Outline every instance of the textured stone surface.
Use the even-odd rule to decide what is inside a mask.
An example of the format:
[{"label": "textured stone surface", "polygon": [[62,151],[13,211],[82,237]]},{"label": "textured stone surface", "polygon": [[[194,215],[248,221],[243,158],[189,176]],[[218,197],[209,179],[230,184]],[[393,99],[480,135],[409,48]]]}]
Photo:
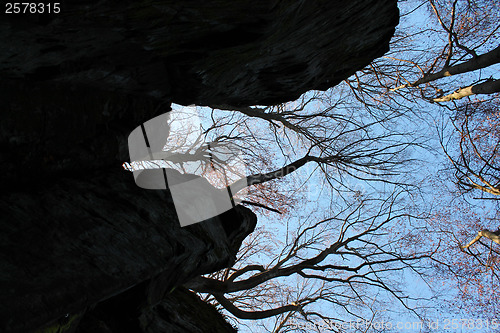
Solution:
[{"label": "textured stone surface", "polygon": [[170,332],[182,333],[186,332],[201,333],[235,333],[236,331],[231,325],[219,319],[221,315],[214,308],[200,300],[195,294],[182,288],[178,288],[168,295],[156,306],[144,311],[141,315],[141,324],[145,333]]},{"label": "textured stone surface", "polygon": [[255,227],[256,217],[243,206],[196,225],[180,228],[174,208],[167,191],[145,191],[135,186],[129,175],[121,170],[107,172],[88,172],[80,178],[77,174],[37,187],[33,186],[30,192],[13,192],[0,198],[0,210],[2,214],[0,233],[1,272],[0,277],[0,299],[9,301],[0,303],[0,320],[2,330],[24,332],[28,329],[44,324],[51,318],[62,318],[66,313],[74,314],[89,306],[147,280],[158,279],[150,282],[151,292],[143,297],[151,304],[155,304],[173,287],[195,276],[219,270],[231,264],[242,240]]},{"label": "textured stone surface", "polygon": [[196,294],[181,287],[176,288],[167,293],[160,302],[152,306],[146,306],[140,302],[141,292],[141,286],[137,286],[108,300],[100,303],[86,314],[80,321],[75,333],[104,333],[115,332],[119,333],[134,332],[157,333],[161,332],[176,333],[235,333],[236,329],[226,322],[218,311],[210,305],[200,300]]},{"label": "textured stone surface", "polygon": [[[10,15],[0,17],[0,169],[0,331],[24,332],[46,325],[65,327],[79,322],[88,323],[94,313],[88,309],[134,291],[141,295],[130,300],[130,307],[158,305],[171,290],[192,277],[230,265],[242,241],[254,228],[257,219],[251,211],[241,207],[198,225],[180,229],[168,191],[146,191],[135,186],[132,175],[122,169],[121,164],[128,160],[127,135],[140,123],[169,110],[170,103],[210,105],[248,105],[276,103],[291,100],[307,90],[331,87],[386,51],[397,20],[396,0],[224,1],[119,1],[105,0],[97,2],[61,0],[61,14]],[[154,313],[145,311],[141,318],[156,318]]]},{"label": "textured stone surface", "polygon": [[102,87],[104,89],[168,98],[180,104],[212,105],[217,104],[242,105],[273,104],[293,100],[308,90],[332,87],[388,50],[388,44],[399,18],[395,0],[359,0],[353,1],[331,0],[260,1],[250,0],[181,1],[167,0],[118,1],[106,0],[92,3],[73,0],[61,0],[61,14],[12,16],[0,24],[0,45],[10,45],[0,51],[0,62],[3,77],[51,80]]},{"label": "textured stone surface", "polygon": [[0,331],[26,332],[29,328],[66,323],[66,313],[72,318],[90,306],[142,283],[147,283],[149,292],[143,297],[151,306],[159,302],[166,291],[197,275],[212,272],[230,265],[242,241],[254,228],[257,219],[250,210],[240,207],[218,217],[190,227],[181,229],[168,191],[143,190],[135,185],[132,174],[122,168],[121,164],[128,160],[127,135],[140,123],[169,108],[152,98],[108,92],[90,88],[64,90],[65,85],[13,80],[8,83],[0,83],[0,97],[3,109],[3,120],[0,124],[0,142],[2,149],[0,164],[4,171],[0,175],[3,190],[0,197]]}]

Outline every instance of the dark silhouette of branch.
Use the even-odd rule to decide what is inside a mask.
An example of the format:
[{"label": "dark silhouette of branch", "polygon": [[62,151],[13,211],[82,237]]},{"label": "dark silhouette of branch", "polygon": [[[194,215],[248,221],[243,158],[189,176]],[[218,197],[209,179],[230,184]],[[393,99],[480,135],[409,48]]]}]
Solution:
[{"label": "dark silhouette of branch", "polygon": [[246,311],[242,310],[237,307],[220,293],[213,293],[215,299],[228,311],[235,316],[242,319],[262,319],[267,318],[291,311],[297,311],[301,309],[301,306],[296,304],[290,304],[286,305],[276,308],[267,310],[255,311]]}]

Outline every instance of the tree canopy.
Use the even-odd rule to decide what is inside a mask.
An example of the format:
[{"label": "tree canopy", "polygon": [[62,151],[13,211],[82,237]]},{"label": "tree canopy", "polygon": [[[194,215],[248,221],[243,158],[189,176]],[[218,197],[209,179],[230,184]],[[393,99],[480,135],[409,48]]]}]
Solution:
[{"label": "tree canopy", "polygon": [[[185,285],[222,309],[243,327],[252,319],[252,327],[274,332],[322,330],[326,324],[333,331],[340,331],[335,325],[354,321],[373,322],[412,317],[426,327],[442,308],[451,316],[469,316],[489,322],[488,329],[495,331],[497,317],[499,246],[498,202],[500,191],[498,118],[499,92],[498,64],[500,60],[500,6],[493,1],[455,0],[402,0],[400,23],[391,42],[391,51],[328,91],[310,91],[294,102],[270,106],[238,107],[227,105],[200,109],[202,134],[204,142],[234,145],[244,152],[247,174],[231,173],[229,184],[245,193],[233,193],[241,204],[249,205],[259,212],[259,225],[240,251],[233,267],[189,281]],[[218,184],[216,176],[211,183],[222,188],[228,184]]]}]

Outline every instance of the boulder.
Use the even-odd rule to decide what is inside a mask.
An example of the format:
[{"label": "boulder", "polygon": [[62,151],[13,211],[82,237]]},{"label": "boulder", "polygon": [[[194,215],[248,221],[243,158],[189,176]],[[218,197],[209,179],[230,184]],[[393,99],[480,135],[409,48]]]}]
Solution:
[{"label": "boulder", "polygon": [[252,0],[183,1],[165,0],[120,1],[106,0],[95,2],[72,0],[61,0],[60,14],[10,15],[0,26],[0,44],[10,46],[0,50],[2,77],[61,82],[74,87],[81,85],[168,99],[182,105],[270,105],[297,99],[303,93],[312,89],[325,90],[337,84],[388,51],[390,39],[398,22],[398,11],[395,0],[357,0],[353,1],[331,0],[258,1]]}]

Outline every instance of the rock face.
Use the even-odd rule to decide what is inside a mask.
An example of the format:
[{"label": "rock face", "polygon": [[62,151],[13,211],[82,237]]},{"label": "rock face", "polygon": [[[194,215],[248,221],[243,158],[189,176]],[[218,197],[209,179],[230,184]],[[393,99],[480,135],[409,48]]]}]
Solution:
[{"label": "rock face", "polygon": [[[78,322],[89,328],[106,303],[118,297],[129,298],[135,314],[134,325],[154,320],[153,327],[178,327],[179,331],[190,330],[181,312],[165,320],[160,308],[174,310],[175,299],[181,300],[188,296],[169,292],[173,288],[198,275],[218,270],[231,264],[242,241],[255,228],[256,216],[246,208],[238,207],[213,219],[185,228],[179,227],[169,191],[148,191],[136,187],[132,176],[120,166],[128,160],[127,135],[139,124],[169,110],[169,103],[209,105],[243,105],[272,104],[294,99],[307,90],[330,88],[388,50],[388,43],[397,23],[398,13],[395,0],[364,0],[342,1],[323,0],[267,1],[181,1],[165,0],[121,1],[105,0],[92,3],[74,0],[61,1],[61,14],[4,15],[0,19],[0,149],[0,184],[0,331],[25,332],[45,326],[73,329]],[[168,297],[170,305],[163,304]]]},{"label": "rock face", "polygon": [[253,230],[257,219],[247,208],[239,207],[215,218],[180,229],[173,204],[167,191],[143,191],[130,181],[130,175],[120,170],[112,171],[96,170],[72,175],[32,186],[29,191],[13,191],[0,199],[0,209],[2,213],[1,236],[1,253],[11,255],[2,257],[2,267],[0,299],[9,301],[1,303],[0,320],[6,330],[23,332],[46,323],[49,318],[55,319],[80,312],[89,306],[147,280],[143,302],[152,305],[160,301],[171,288],[195,276],[212,272],[231,265],[243,238]]},{"label": "rock face", "polygon": [[398,21],[398,12],[395,0],[357,0],[353,1],[331,0],[258,1],[252,0],[182,1],[166,0],[118,1],[106,0],[93,3],[71,0],[61,0],[61,14],[12,15],[0,25],[0,45],[10,45],[1,51],[2,77],[21,78],[43,81],[50,79],[68,84],[98,86],[104,89],[167,98],[181,104],[213,105],[218,104],[241,105],[262,105],[275,104],[296,99],[300,94],[312,89],[326,89],[335,85],[388,50],[388,42]]}]

